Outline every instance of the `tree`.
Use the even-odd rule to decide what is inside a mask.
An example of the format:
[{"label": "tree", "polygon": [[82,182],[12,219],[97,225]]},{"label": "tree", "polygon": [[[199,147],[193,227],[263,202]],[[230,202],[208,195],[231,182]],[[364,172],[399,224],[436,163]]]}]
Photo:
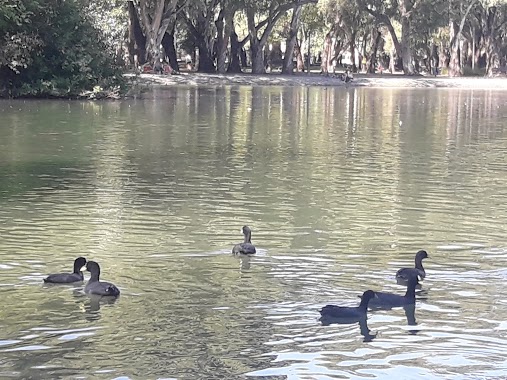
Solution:
[{"label": "tree", "polygon": [[179,12],[185,8],[188,0],[181,1],[178,6],[178,0],[131,0],[134,5],[139,16],[138,18],[142,27],[146,41],[145,44],[145,61],[152,62],[160,56],[160,47],[165,34],[170,24]]},{"label": "tree", "polygon": [[[325,1],[320,0],[318,4],[310,4],[304,7],[303,7],[300,21],[299,34],[300,37],[297,39],[295,47],[299,71],[303,71],[304,67],[302,52],[303,50],[307,51],[308,47],[303,46],[306,44],[310,45],[310,36],[319,37],[324,41],[324,31],[327,26],[325,16]],[[322,53],[321,58],[322,60]]]},{"label": "tree", "polygon": [[217,32],[215,22],[215,13],[219,4],[219,0],[197,0],[190,3],[182,14],[182,17],[193,39],[194,44],[198,49],[198,71],[203,72],[216,72],[214,60],[215,44],[216,43],[215,36]]},{"label": "tree", "polygon": [[133,64],[144,64],[146,61],[146,38],[143,32],[139,19],[138,14],[132,1],[128,1],[128,13],[129,17],[128,28],[128,32],[129,36],[128,41],[128,47],[130,63]]},{"label": "tree", "polygon": [[294,49],[296,45],[297,39],[297,34],[299,27],[300,18],[302,9],[302,6],[298,6],[293,9],[292,16],[290,24],[289,31],[286,42],[286,49],[284,58],[283,62],[282,73],[287,74],[293,74],[293,63]]},{"label": "tree", "polygon": [[382,25],[386,27],[391,37],[397,57],[401,60],[403,55],[402,47],[391,20],[398,14],[398,10],[397,3],[383,0],[357,0],[359,6],[374,17],[378,25]]},{"label": "tree", "polygon": [[[238,1],[230,0],[222,0],[220,4],[220,11],[216,22],[217,36],[217,71],[224,74],[227,70],[226,62],[229,42],[233,31],[233,21],[239,5]],[[232,49],[232,40],[231,42],[231,51]]]},{"label": "tree", "polygon": [[[457,16],[453,10],[452,1],[449,1],[449,30],[450,39],[449,48],[450,52],[449,69],[449,76],[454,77],[463,75],[463,71],[459,48],[462,33],[469,14],[472,8],[476,3],[477,0],[471,0],[468,5],[463,15],[459,15],[459,10]],[[458,8],[461,10],[463,4],[460,0]]]},{"label": "tree", "polygon": [[[245,0],[245,7],[252,60],[252,73],[257,74],[265,73],[264,58],[264,48],[273,29],[279,19],[290,9],[310,3],[317,3],[318,0],[280,0],[276,1],[258,0]],[[266,15],[264,20],[256,24],[255,21],[257,15]]]},{"label": "tree", "polygon": [[507,21],[507,4],[504,2],[495,2],[491,3],[487,1],[481,1],[479,4],[480,23],[482,31],[482,38],[483,48],[486,64],[486,76],[492,76],[495,70],[501,65],[502,60],[505,66],[506,57],[505,52],[502,54],[502,48],[505,49],[505,41]]}]

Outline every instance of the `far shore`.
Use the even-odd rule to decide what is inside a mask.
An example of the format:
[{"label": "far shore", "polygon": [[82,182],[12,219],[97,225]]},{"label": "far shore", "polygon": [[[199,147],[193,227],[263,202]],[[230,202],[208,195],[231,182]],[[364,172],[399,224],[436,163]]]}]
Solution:
[{"label": "far shore", "polygon": [[445,76],[404,76],[400,74],[354,74],[354,78],[351,82],[346,83],[340,79],[338,74],[334,76],[327,76],[316,73],[301,73],[290,75],[285,75],[274,73],[261,75],[245,74],[209,74],[188,72],[173,75],[153,74],[128,75],[132,78],[136,78],[138,83],[145,86],[176,86],[180,85],[193,86],[253,85],[268,86],[328,86],[387,88],[444,88],[502,90],[507,90],[507,76],[489,78],[481,77],[457,77],[452,78]]}]

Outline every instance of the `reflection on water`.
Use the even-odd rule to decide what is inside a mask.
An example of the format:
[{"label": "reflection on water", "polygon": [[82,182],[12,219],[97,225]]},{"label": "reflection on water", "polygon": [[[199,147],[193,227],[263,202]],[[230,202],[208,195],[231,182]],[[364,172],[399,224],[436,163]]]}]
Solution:
[{"label": "reflection on water", "polygon": [[[206,378],[237,379],[244,375],[271,378],[411,378],[498,378],[507,372],[506,326],[507,304],[501,296],[507,274],[506,192],[507,94],[494,91],[245,87],[188,88],[155,91],[152,98],[119,102],[0,101],[0,378],[33,378],[83,377],[94,378]],[[318,308],[329,303],[357,305],[357,296],[367,289],[403,294],[394,277],[397,269],[413,265],[413,253],[424,248],[431,254],[425,262],[427,275],[414,308],[369,312],[367,324],[321,326]],[[80,254],[101,263],[103,279],[121,286],[123,296],[112,304],[82,294],[83,285],[43,287],[42,280],[48,273],[66,269]],[[250,259],[229,254],[243,224],[251,226],[258,253]]]}]

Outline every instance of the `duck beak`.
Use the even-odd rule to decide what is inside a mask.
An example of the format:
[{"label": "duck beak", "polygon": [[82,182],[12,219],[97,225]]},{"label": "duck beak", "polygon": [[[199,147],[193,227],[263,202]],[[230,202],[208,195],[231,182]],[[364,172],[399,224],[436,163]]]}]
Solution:
[{"label": "duck beak", "polygon": [[87,268],[85,264],[83,267],[81,267],[80,271],[83,272],[87,270]]}]

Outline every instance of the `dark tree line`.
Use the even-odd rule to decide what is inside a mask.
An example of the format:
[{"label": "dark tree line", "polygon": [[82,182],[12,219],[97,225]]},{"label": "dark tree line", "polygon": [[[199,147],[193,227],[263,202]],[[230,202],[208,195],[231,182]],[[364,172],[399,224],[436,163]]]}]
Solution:
[{"label": "dark tree line", "polygon": [[403,70],[406,75],[444,70],[452,77],[472,73],[482,73],[490,76],[505,70],[507,61],[507,3],[503,0],[240,0],[50,0],[0,0],[0,93],[9,96],[26,95],[71,96],[84,91],[99,91],[103,88],[114,88],[121,83],[121,72],[129,65],[153,64],[165,58],[174,70],[178,70],[182,51],[189,53],[199,72],[241,72],[248,63],[253,73],[264,73],[271,62],[276,62],[284,74],[307,69],[310,63],[319,64],[322,73],[328,74],[340,65],[347,65],[353,71]]}]

